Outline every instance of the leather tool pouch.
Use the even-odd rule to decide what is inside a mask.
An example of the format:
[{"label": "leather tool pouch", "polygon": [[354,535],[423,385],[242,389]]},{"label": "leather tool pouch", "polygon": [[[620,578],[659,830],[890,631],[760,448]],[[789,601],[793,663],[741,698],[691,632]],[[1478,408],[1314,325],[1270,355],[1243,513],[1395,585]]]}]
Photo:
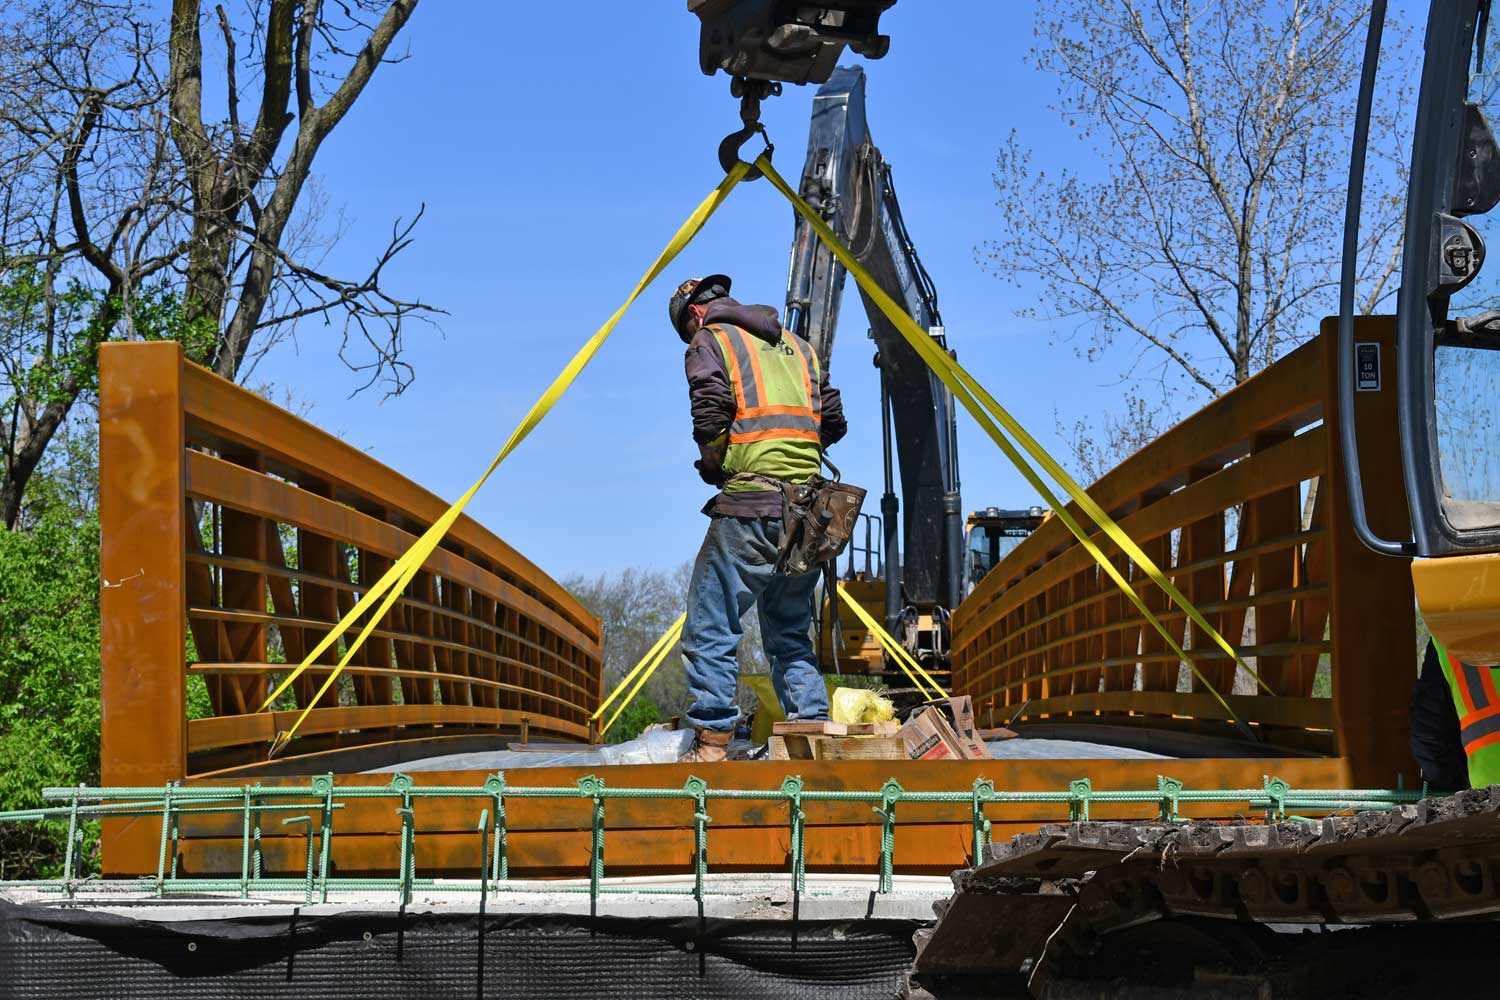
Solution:
[{"label": "leather tool pouch", "polygon": [[805,483],[780,483],[783,496],[783,523],[776,572],[787,575],[801,575],[837,558],[849,544],[866,492],[862,488],[814,476]]}]

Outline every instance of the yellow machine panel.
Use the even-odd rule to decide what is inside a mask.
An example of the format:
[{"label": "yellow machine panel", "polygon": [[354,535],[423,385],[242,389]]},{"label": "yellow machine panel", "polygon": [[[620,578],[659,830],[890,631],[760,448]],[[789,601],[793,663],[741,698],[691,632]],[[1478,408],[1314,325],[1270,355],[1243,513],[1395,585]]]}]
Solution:
[{"label": "yellow machine panel", "polygon": [[1500,665],[1500,552],[1412,561],[1411,569],[1417,601],[1427,626],[1449,652],[1463,662],[1478,665]]},{"label": "yellow machine panel", "polygon": [[[850,608],[831,594],[825,594],[819,618],[818,653],[820,666],[823,671],[850,674],[883,672],[884,656],[878,642]],[[846,590],[878,621],[884,616],[886,585],[884,579],[865,579],[857,577],[843,581]],[[837,614],[842,640],[835,657],[833,620],[831,610]],[[831,609],[830,600],[835,607]]]}]

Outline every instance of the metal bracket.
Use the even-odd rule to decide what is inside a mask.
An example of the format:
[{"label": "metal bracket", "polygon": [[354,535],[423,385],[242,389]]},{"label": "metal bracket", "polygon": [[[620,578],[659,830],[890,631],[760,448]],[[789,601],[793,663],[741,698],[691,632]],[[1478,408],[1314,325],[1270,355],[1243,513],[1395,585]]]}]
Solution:
[{"label": "metal bracket", "polygon": [[1077,822],[1089,820],[1089,808],[1093,793],[1091,783],[1087,777],[1070,781],[1068,789],[1068,795],[1071,821]]},{"label": "metal bracket", "polygon": [[1272,776],[1264,779],[1264,792],[1270,803],[1271,813],[1277,818],[1286,818],[1286,802],[1291,789],[1286,781],[1278,777]]},{"label": "metal bracket", "polygon": [[1158,791],[1161,797],[1161,818],[1163,822],[1177,822],[1180,797],[1184,788],[1183,781],[1159,775],[1157,780],[1158,784]]},{"label": "metal bracket", "polygon": [[989,842],[992,824],[983,811],[986,804],[997,800],[996,792],[992,781],[983,778],[975,780],[972,792],[973,851],[970,864],[977,866],[983,863],[984,848]]}]

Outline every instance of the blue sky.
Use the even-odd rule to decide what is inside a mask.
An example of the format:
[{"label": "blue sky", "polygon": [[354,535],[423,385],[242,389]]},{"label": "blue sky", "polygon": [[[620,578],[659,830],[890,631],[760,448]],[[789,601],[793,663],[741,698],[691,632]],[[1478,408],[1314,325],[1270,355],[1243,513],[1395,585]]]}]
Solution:
[{"label": "blue sky", "polygon": [[[697,21],[679,0],[601,3],[512,5],[424,3],[406,30],[412,58],[380,69],[361,101],[320,152],[315,169],[348,230],[327,263],[336,272],[362,275],[395,219],[427,206],[414,243],[386,272],[388,288],[444,307],[440,333],[413,326],[406,348],[418,377],[407,393],[384,402],[376,390],[349,397],[362,380],[337,362],[337,331],[311,325],[261,365],[252,381],[270,380],[314,405],[309,418],[443,496],[456,497],[482,470],[549,380],[630,290],[687,212],[720,178],[715,146],[739,122],[726,77],[701,76],[696,62]],[[989,0],[945,0],[942,19],[913,0],[897,5],[882,22],[893,41],[887,58],[866,63],[871,133],[893,166],[907,224],[937,285],[950,340],[963,362],[1047,444],[1060,446],[1054,427],[1112,405],[1117,366],[1084,363],[1046,327],[1014,316],[1029,296],[981,269],[975,247],[1000,229],[991,174],[997,147],[1013,127],[1035,150],[1038,167],[1077,159],[1081,148],[1048,108],[1054,82],[1024,64],[1032,39],[1030,5]],[[665,320],[666,297],[681,278],[717,270],[733,274],[737,298],[782,306],[792,227],[792,211],[763,180],[742,186],[676,264],[643,296],[584,375],[472,504],[469,512],[554,575],[611,571],[628,566],[672,567],[694,555],[707,522],[697,511],[710,492],[693,473],[681,344]],[[862,308],[850,290],[830,372],[844,396],[852,433],[831,454],[848,479],[871,489],[873,510],[880,487],[878,390]],[[1029,505],[1034,495],[965,415],[960,429],[964,508]],[[764,107],[779,168],[795,182],[803,160],[813,87],[790,88]]]}]

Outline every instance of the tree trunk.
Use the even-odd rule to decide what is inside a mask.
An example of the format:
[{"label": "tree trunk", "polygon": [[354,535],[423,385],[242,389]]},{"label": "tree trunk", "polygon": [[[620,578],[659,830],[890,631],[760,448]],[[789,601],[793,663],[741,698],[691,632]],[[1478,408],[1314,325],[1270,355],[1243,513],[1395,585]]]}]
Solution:
[{"label": "tree trunk", "polygon": [[0,488],[0,517],[7,529],[14,530],[19,522],[25,489],[41,460],[48,446],[66,417],[76,396],[76,392],[69,392],[64,399],[48,404],[34,422],[21,417],[11,464],[3,484]]},{"label": "tree trunk", "polygon": [[[208,212],[194,218],[192,247],[189,251],[183,303],[184,319],[190,323],[206,318],[217,327],[222,324],[228,292],[226,282],[233,245],[233,234]],[[189,358],[197,364],[212,364],[215,359],[210,356]]]}]

